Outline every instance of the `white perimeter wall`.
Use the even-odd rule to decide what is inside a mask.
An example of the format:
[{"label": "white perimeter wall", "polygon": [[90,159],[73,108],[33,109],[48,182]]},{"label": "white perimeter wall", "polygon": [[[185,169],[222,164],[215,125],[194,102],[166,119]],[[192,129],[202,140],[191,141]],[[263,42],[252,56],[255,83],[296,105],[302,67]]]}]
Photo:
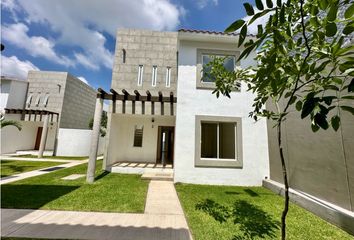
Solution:
[{"label": "white perimeter wall", "polygon": [[[155,116],[112,114],[111,126],[110,131],[109,142],[107,158],[107,164],[108,166],[116,162],[122,161],[139,162],[156,162],[158,129],[158,126],[175,126],[175,116]],[[133,147],[135,125],[144,126],[143,135],[143,143],[142,147]],[[152,118],[154,118],[154,123],[152,123]]]},{"label": "white perimeter wall", "polygon": [[[36,139],[38,127],[43,127],[43,122],[20,121],[20,114],[7,114],[6,117],[7,120],[16,120],[20,122],[22,126],[22,130],[20,132],[15,126],[8,126],[0,130],[1,134],[1,154],[10,153],[14,153],[18,150],[33,150],[35,146]],[[56,123],[52,123],[54,124],[49,126],[46,146],[46,150],[54,150],[54,144],[56,129]]]},{"label": "white perimeter wall", "polygon": [[[91,141],[92,130],[82,129],[68,129],[60,128],[58,135],[57,156],[89,156]],[[103,154],[104,144],[104,137],[100,137],[99,141],[98,154]]]},{"label": "white perimeter wall", "polygon": [[[179,63],[177,97],[178,101],[177,106],[174,167],[175,171],[174,181],[190,183],[250,186],[261,186],[264,178],[269,176],[268,146],[266,122],[264,119],[256,123],[252,119],[248,117],[250,111],[252,111],[253,94],[246,92],[247,87],[243,84],[240,92],[233,92],[230,99],[221,96],[218,100],[211,90],[204,90],[196,89],[196,66],[197,48],[208,49],[206,48],[235,51],[236,46],[228,49],[224,48],[220,45],[216,46],[212,44],[201,44],[190,42],[181,42],[179,50]],[[243,168],[239,169],[233,168],[215,168],[195,167],[195,115],[242,117],[242,138]],[[251,58],[241,62],[241,67],[245,67],[255,63]]]}]

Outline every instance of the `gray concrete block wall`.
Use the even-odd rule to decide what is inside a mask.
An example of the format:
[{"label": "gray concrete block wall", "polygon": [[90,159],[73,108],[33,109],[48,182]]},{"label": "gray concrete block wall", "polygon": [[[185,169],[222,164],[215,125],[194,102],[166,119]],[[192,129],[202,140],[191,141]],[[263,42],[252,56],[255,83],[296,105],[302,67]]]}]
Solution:
[{"label": "gray concrete block wall", "polygon": [[[115,55],[111,87],[119,91],[122,89],[127,89],[132,95],[134,90],[136,90],[145,95],[145,91],[148,90],[153,94],[157,94],[158,91],[162,91],[164,95],[168,96],[171,91],[176,93],[177,83],[177,32],[158,32],[146,30],[122,29],[117,32]],[[144,65],[143,76],[143,82],[142,86],[138,86],[138,65]],[[155,64],[157,67],[157,82],[156,87],[152,87],[152,69]],[[170,87],[166,87],[166,68],[171,66],[171,82]],[[126,60],[123,64],[123,48],[126,52]]]},{"label": "gray concrete block wall", "polygon": [[[38,71],[29,71],[28,75],[29,87],[28,85],[27,98],[31,94],[33,94],[32,101],[28,107],[26,104],[26,109],[45,110],[56,112],[60,114],[62,109],[63,101],[66,84],[67,72],[60,72]],[[46,107],[43,106],[43,102],[45,94],[49,94],[48,103]],[[39,106],[36,106],[36,99],[39,94],[42,98]]]},{"label": "gray concrete block wall", "polygon": [[67,79],[65,91],[64,101],[62,110],[60,128],[88,129],[89,122],[91,118],[93,118],[94,114],[96,98],[96,91],[91,87],[84,83],[78,79],[68,74]]}]

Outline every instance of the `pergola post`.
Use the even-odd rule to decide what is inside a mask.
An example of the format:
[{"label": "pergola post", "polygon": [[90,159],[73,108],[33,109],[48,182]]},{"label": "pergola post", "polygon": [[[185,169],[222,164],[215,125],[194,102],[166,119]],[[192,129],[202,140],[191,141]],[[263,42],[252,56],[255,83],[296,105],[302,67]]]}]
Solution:
[{"label": "pergola post", "polygon": [[48,130],[49,114],[47,113],[44,118],[44,122],[42,131],[40,145],[39,149],[38,158],[42,158],[43,156],[43,155],[45,148],[47,137]]},{"label": "pergola post", "polygon": [[101,119],[103,108],[103,99],[104,98],[100,97],[96,99],[96,104],[94,118],[92,134],[91,139],[91,143],[89,159],[87,173],[86,181],[89,183],[93,183],[94,181],[95,174],[95,170],[97,155],[99,140],[100,129]]}]

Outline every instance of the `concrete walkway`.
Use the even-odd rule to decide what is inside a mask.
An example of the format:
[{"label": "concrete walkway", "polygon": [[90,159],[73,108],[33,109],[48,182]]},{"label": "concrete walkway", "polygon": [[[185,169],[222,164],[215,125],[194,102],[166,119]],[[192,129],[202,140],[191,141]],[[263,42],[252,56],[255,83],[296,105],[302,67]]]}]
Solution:
[{"label": "concrete walkway", "polygon": [[46,162],[50,161],[51,162],[59,162],[66,163],[76,161],[82,161],[80,160],[71,160],[57,159],[43,158],[34,158],[18,157],[14,157],[0,156],[1,161],[2,160],[19,161],[31,161]]},{"label": "concrete walkway", "polygon": [[56,211],[38,210],[8,209],[1,209],[1,236],[14,237],[49,238],[75,239],[124,240],[187,240],[192,239],[188,227],[185,217],[174,187],[173,182],[161,181],[150,181],[145,210],[145,214],[106,213],[92,212]]},{"label": "concrete walkway", "polygon": [[[54,171],[46,171],[46,169],[56,168],[61,169],[72,167],[85,163],[87,163],[88,160],[79,161],[75,160],[76,161],[70,161],[67,163],[55,166],[47,167],[31,171],[13,175],[7,177],[1,178],[0,182],[0,186],[1,185],[24,179],[41,175],[46,174],[53,172]],[[36,160],[31,160],[34,161],[38,161]]]}]

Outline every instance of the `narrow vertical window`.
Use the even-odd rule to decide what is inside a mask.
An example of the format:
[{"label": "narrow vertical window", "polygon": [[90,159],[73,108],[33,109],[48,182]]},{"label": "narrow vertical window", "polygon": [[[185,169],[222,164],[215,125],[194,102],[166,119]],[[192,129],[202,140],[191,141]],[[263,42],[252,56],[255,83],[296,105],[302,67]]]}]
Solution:
[{"label": "narrow vertical window", "polygon": [[136,147],[142,147],[143,139],[143,126],[135,126],[134,137],[134,141],[133,146]]},{"label": "narrow vertical window", "polygon": [[122,63],[125,63],[126,61],[126,50],[124,49],[122,49]]},{"label": "narrow vertical window", "polygon": [[35,104],[38,108],[41,98],[41,93],[38,93],[38,95],[35,102]]},{"label": "narrow vertical window", "polygon": [[43,106],[46,107],[48,103],[49,99],[49,93],[46,93],[43,103]]},{"label": "narrow vertical window", "polygon": [[166,87],[170,87],[171,79],[171,67],[167,67],[166,70]]},{"label": "narrow vertical window", "polygon": [[138,70],[138,81],[137,85],[140,86],[142,86],[143,78],[143,65],[139,65]]},{"label": "narrow vertical window", "polygon": [[157,78],[157,66],[153,66],[152,73],[152,86],[155,87],[156,86]]},{"label": "narrow vertical window", "polygon": [[33,95],[31,92],[27,99],[26,103],[27,107],[30,107],[32,101]]}]

